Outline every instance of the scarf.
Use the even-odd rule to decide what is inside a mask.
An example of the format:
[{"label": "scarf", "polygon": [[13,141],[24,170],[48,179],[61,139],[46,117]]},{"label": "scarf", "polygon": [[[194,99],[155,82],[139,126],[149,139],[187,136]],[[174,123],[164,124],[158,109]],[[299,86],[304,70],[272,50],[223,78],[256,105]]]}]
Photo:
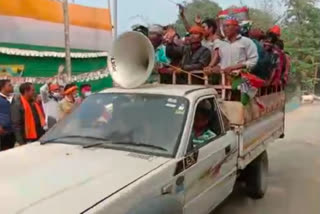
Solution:
[{"label": "scarf", "polygon": [[[38,137],[38,134],[37,134],[35,122],[34,117],[32,112],[31,107],[28,101],[22,96],[21,95],[20,99],[25,112],[24,116],[25,128],[25,135],[26,139],[30,139],[30,140],[39,138]],[[35,102],[34,104],[40,119],[41,125],[43,128],[45,125],[45,118],[43,113],[38,103]]]}]

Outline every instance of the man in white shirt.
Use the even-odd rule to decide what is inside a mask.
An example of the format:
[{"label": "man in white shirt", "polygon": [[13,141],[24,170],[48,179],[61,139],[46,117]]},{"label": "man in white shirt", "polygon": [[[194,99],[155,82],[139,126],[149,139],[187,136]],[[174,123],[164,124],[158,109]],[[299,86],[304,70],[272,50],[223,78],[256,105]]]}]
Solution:
[{"label": "man in white shirt", "polygon": [[62,99],[62,95],[60,93],[60,88],[58,84],[49,83],[44,85],[40,88],[40,93],[44,110],[45,111],[46,119],[47,129],[50,129],[57,121],[59,117],[58,106],[59,101]]},{"label": "man in white shirt", "polygon": [[220,61],[218,67],[222,72],[229,73],[241,70],[242,69],[250,69],[254,67],[257,63],[258,59],[258,54],[257,47],[251,39],[244,37],[240,35],[240,29],[238,21],[233,17],[228,17],[223,24],[223,28],[226,38],[220,42],[219,49],[219,55]]}]

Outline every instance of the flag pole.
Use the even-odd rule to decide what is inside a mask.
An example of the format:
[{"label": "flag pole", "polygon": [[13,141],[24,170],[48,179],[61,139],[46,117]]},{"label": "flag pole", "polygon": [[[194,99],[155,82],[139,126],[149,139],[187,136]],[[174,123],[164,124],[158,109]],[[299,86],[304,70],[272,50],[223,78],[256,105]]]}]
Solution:
[{"label": "flag pole", "polygon": [[71,67],[71,61],[70,44],[70,38],[69,21],[69,15],[68,0],[64,0],[63,5],[64,23],[64,31],[65,49],[65,55],[66,71],[68,78],[69,82],[71,79],[72,72]]},{"label": "flag pole", "polygon": [[117,2],[118,4],[117,0],[113,0],[113,15],[112,13],[113,21],[113,38],[116,39],[118,31],[118,22],[117,24],[118,20],[117,21],[118,16],[117,14],[118,12],[118,6]]}]

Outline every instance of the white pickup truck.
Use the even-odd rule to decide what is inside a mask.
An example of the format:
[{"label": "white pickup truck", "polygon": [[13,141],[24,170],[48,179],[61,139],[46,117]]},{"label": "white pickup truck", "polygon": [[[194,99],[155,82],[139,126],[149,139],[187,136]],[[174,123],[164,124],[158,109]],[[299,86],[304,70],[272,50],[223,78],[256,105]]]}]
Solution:
[{"label": "white pickup truck", "polygon": [[[279,92],[259,97],[266,106],[263,112],[252,105],[244,107],[238,102],[219,100],[217,92],[211,87],[188,85],[167,85],[155,84],[133,89],[112,88],[91,96],[67,118],[56,125],[38,142],[17,148],[0,154],[0,187],[1,213],[8,214],[44,214],[100,213],[105,214],[208,214],[232,192],[237,178],[245,182],[248,195],[254,198],[262,198],[266,192],[268,167],[267,144],[284,135],[284,93]],[[202,142],[195,143],[194,122],[199,107],[202,102],[211,103],[206,106],[210,112],[206,129],[215,134],[207,138],[202,138]]]}]

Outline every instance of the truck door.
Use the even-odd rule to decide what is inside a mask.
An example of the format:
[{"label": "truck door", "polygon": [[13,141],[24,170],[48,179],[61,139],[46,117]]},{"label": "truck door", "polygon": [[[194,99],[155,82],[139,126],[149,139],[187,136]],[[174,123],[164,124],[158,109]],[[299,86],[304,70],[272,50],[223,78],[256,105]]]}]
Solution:
[{"label": "truck door", "polygon": [[[237,137],[235,133],[227,128],[224,124],[223,116],[218,107],[214,97],[207,97],[198,100],[193,117],[194,119],[189,142],[188,150],[186,156],[184,178],[185,192],[185,200],[184,213],[189,214],[207,214],[227,197],[232,191],[236,179],[237,147]],[[202,120],[206,114],[209,120]]]}]

